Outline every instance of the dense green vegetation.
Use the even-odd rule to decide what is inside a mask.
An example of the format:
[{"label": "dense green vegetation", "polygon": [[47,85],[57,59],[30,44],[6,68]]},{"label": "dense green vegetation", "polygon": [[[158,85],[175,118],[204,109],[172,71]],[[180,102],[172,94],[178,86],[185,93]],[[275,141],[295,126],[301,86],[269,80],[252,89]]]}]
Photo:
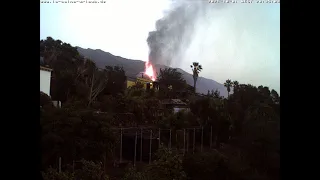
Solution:
[{"label": "dense green vegetation", "polygon": [[[49,38],[40,41],[40,55],[45,58],[43,64],[53,68],[51,90],[51,98],[45,94],[40,92],[40,98],[41,114],[40,119],[42,130],[42,163],[44,179],[53,180],[81,179],[86,180],[111,179],[144,180],[162,180],[183,179],[204,180],[215,179],[220,180],[279,179],[280,161],[280,97],[276,91],[264,86],[255,87],[249,84],[241,84],[236,81],[227,80],[225,85],[230,93],[228,98],[221,97],[218,91],[213,90],[204,95],[195,94],[193,89],[186,84],[180,73],[173,69],[169,68],[161,70],[157,76],[161,87],[158,92],[151,90],[145,91],[140,84],[128,89],[124,88],[126,79],[124,68],[107,66],[103,69],[97,68],[94,62],[79,55],[77,49],[69,44]],[[138,125],[145,125],[176,130],[196,126],[213,127],[213,149],[202,152],[188,153],[183,155],[174,148],[170,149],[163,147],[158,150],[156,159],[150,164],[140,164],[135,167],[129,164],[125,168],[117,167],[121,172],[115,175],[114,164],[116,157],[116,148],[119,143],[119,139],[112,131],[111,127],[137,126]],[[190,108],[190,112],[180,112],[174,115],[171,110],[162,108],[161,99],[178,98],[187,103]],[[62,108],[54,107],[51,100],[58,100],[62,102]],[[62,157],[62,168],[60,173],[58,165],[59,157]]]}]

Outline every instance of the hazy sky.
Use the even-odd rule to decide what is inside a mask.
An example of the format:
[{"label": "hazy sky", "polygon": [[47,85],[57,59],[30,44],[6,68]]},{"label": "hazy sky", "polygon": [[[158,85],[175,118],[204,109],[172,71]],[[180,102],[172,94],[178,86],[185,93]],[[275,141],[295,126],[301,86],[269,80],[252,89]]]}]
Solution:
[{"label": "hazy sky", "polygon": [[[221,7],[209,11],[195,22],[195,31],[191,42],[186,48],[183,60],[172,65],[175,67],[180,67],[186,71],[191,72],[189,65],[194,61],[198,61],[203,65],[204,69],[200,76],[210,78],[222,83],[227,79],[237,80],[241,83],[250,83],[254,85],[265,85],[280,92],[280,4],[239,4],[225,4]],[[155,21],[163,17],[164,10],[170,10],[170,0],[105,0],[107,3],[101,4],[41,4],[40,17],[40,39],[44,39],[48,36],[70,43],[73,46],[78,46],[85,48],[100,49],[118,56],[134,59],[147,60],[149,51],[146,40],[149,32],[155,29]],[[192,5],[192,1],[202,1],[200,0],[189,0]],[[213,6],[213,4],[208,4],[205,6]]]}]

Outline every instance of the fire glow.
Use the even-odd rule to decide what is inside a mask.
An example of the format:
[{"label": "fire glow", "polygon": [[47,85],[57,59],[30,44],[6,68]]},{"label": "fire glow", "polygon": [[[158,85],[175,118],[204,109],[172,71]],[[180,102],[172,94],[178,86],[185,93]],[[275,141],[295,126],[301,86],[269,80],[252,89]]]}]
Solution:
[{"label": "fire glow", "polygon": [[146,61],[145,66],[145,74],[150,77],[151,80],[154,81],[155,81],[155,74],[152,64],[148,61],[150,60]]}]

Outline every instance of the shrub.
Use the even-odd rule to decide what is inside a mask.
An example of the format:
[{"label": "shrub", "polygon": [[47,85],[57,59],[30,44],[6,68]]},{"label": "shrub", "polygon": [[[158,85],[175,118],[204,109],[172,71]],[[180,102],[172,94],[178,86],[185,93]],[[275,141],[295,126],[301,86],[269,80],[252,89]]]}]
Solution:
[{"label": "shrub", "polygon": [[75,178],[81,180],[107,180],[109,179],[107,175],[105,174],[101,163],[96,163],[91,161],[87,161],[83,159],[79,162],[81,163],[81,168],[75,171],[74,173],[70,172],[70,169],[66,171],[60,172],[62,173],[57,172],[57,170],[51,167],[47,169],[47,171],[42,173],[43,177],[44,180],[74,180]]},{"label": "shrub", "polygon": [[46,94],[40,91],[40,106],[46,106],[53,107],[53,104],[51,100],[50,96],[49,96]]},{"label": "shrub", "polygon": [[151,164],[146,166],[142,172],[138,172],[135,168],[129,168],[124,177],[125,180],[179,180],[183,180],[187,179],[187,177],[183,169],[182,164],[182,157],[177,153],[170,150],[166,148],[160,148],[156,154],[158,159]]},{"label": "shrub", "polygon": [[184,160],[183,165],[184,168],[188,176],[189,177],[194,180],[209,180],[214,179],[218,180],[222,179],[226,179],[229,173],[228,166],[228,160],[222,155],[219,152],[215,151],[214,152],[204,153],[199,153],[191,155],[187,155]]},{"label": "shrub", "polygon": [[129,167],[126,171],[125,176],[124,174],[123,180],[147,180],[146,174],[143,172],[141,172],[137,171],[137,169],[131,166],[132,167]]},{"label": "shrub", "polygon": [[82,168],[80,169],[75,171],[75,176],[80,179],[85,180],[107,180],[109,179],[107,175],[104,172],[102,165],[102,163],[96,163],[92,161],[87,161],[83,159],[81,160]]},{"label": "shrub", "polygon": [[50,168],[46,169],[48,170],[44,172],[42,172],[43,179],[46,180],[74,180],[74,174],[69,172],[63,172],[59,173],[56,169],[50,167]]}]

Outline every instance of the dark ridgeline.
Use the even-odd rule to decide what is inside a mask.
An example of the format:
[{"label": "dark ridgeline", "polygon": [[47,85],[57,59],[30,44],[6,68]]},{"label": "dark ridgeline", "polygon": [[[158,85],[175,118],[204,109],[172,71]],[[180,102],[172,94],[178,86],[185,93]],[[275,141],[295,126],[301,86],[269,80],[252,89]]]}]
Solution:
[{"label": "dark ridgeline", "polygon": [[[144,71],[145,62],[140,60],[132,60],[113,55],[107,52],[101,51],[102,50],[84,49],[80,47],[77,48],[80,54],[91,59],[96,63],[99,68],[103,68],[106,66],[114,66],[118,65],[123,67],[126,73],[127,77],[136,77],[136,75],[142,73],[140,72]],[[219,90],[220,94],[223,96],[227,97],[227,91],[223,84],[219,83],[216,81],[202,77],[198,78],[197,88],[197,92],[206,94],[208,90],[216,89]],[[183,77],[186,81],[189,86],[188,91],[193,91],[193,79],[192,74],[188,73],[187,72],[183,70],[178,68],[178,71],[182,73]],[[154,68],[156,72],[159,72],[160,67],[161,68],[168,68],[168,66],[164,66],[164,65],[160,63],[161,64],[154,64]]]}]

